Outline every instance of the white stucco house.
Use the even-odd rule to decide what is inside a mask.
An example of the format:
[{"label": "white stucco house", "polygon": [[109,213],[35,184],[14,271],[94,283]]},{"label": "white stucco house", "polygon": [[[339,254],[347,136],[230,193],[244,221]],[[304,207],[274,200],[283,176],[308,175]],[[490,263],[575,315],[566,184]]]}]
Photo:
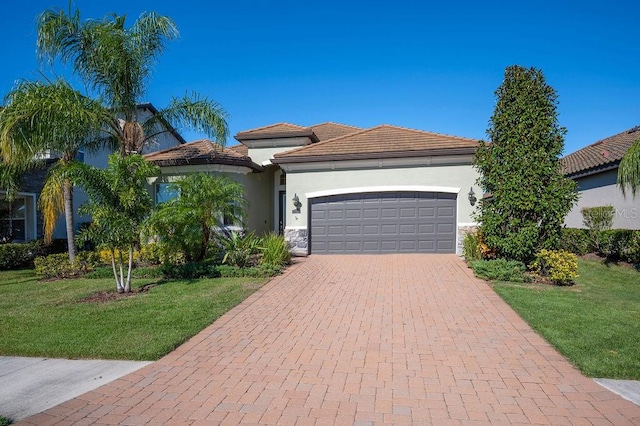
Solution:
[{"label": "white stucco house", "polygon": [[285,123],[280,123],[240,132],[235,137],[240,145],[224,148],[207,140],[178,145],[146,155],[147,159],[161,167],[161,174],[150,183],[158,203],[166,196],[168,184],[179,176],[199,171],[226,175],[244,184],[249,207],[246,227],[259,233],[271,231],[282,233],[291,244],[294,254],[423,252],[428,253],[461,253],[461,241],[465,232],[475,226],[472,215],[476,198],[480,191],[476,184],[478,173],[470,164],[479,141],[472,139],[385,125],[365,129],[329,122],[307,127]]},{"label": "white stucco house", "polygon": [[566,176],[576,181],[579,199],[567,216],[565,222],[566,227],[583,228],[582,208],[610,205],[615,209],[613,224],[613,229],[640,229],[640,196],[633,197],[629,192],[625,197],[620,189],[616,186],[618,167],[622,158],[632,145],[640,136],[640,125],[591,144],[562,158],[561,162]]}]

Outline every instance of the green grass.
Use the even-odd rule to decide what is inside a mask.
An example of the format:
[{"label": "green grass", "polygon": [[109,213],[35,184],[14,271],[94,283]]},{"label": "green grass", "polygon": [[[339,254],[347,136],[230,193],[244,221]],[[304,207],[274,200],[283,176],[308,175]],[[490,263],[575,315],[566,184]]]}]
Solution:
[{"label": "green grass", "polygon": [[640,273],[632,268],[614,265],[606,265],[599,261],[579,259],[579,277],[573,287],[563,287],[509,283],[494,283],[494,289],[526,321],[549,342],[553,345],[587,376],[593,377],[640,380]]},{"label": "green grass", "polygon": [[133,282],[134,287],[156,284],[147,291],[123,298],[106,302],[86,302],[82,300],[101,291],[115,292],[114,279],[74,279],[40,283],[32,270],[0,271],[0,355],[101,359],[155,360],[168,353],[238,304],[267,281],[262,278],[226,278],[170,281],[164,282],[157,279],[138,279]]}]

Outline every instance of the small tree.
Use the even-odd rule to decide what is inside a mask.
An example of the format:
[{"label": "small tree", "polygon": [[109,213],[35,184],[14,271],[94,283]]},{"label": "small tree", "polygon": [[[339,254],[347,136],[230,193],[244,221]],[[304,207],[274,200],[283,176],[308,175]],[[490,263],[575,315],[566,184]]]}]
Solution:
[{"label": "small tree", "polygon": [[173,190],[177,192],[179,196],[159,206],[150,218],[146,232],[150,235],[158,235],[163,242],[173,248],[184,252],[187,260],[193,260],[200,261],[206,258],[213,229],[220,229],[224,227],[223,219],[226,217],[233,222],[240,222],[244,215],[244,190],[242,185],[223,176],[214,176],[203,173],[195,173],[182,178],[171,185]]},{"label": "small tree", "polygon": [[[142,223],[152,211],[152,200],[146,188],[146,179],[158,173],[158,168],[147,161],[140,155],[122,156],[117,153],[110,156],[108,169],[100,169],[78,163],[69,173],[71,179],[84,188],[90,200],[79,209],[82,213],[92,215],[92,224],[81,232],[80,236],[110,250],[112,265],[117,291],[121,293],[131,292],[131,276],[134,247],[139,241]],[[123,253],[128,253],[127,272],[125,280]]]},{"label": "small tree", "polygon": [[506,69],[503,83],[495,93],[497,101],[487,132],[490,142],[481,142],[474,159],[474,165],[481,175],[478,182],[491,196],[480,201],[478,216],[485,243],[500,256],[529,263],[541,248],[555,248],[566,215],[577,198],[574,182],[564,177],[560,169],[559,158],[563,150],[565,129],[557,124],[557,95],[554,89],[546,83],[542,72],[534,68],[527,69],[519,66],[511,66]]}]

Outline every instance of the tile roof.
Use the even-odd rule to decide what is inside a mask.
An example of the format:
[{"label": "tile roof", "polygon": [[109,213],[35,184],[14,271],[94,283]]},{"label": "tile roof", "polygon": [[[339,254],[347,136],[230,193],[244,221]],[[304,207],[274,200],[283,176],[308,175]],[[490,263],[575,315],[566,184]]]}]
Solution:
[{"label": "tile roof", "polygon": [[596,142],[564,157],[560,161],[566,176],[586,175],[615,167],[634,142],[640,137],[640,125],[620,133]]},{"label": "tile roof", "polygon": [[236,152],[243,156],[248,157],[248,148],[246,145],[242,144],[238,144],[227,148],[229,149]]},{"label": "tile roof", "polygon": [[383,158],[391,156],[414,156],[452,153],[473,152],[477,147],[480,141],[473,139],[446,135],[387,125],[382,125],[372,128],[358,131],[346,135],[291,150],[274,156],[277,163],[304,161],[321,161],[329,159]]},{"label": "tile roof", "polygon": [[327,122],[311,126],[310,126],[313,131],[316,135],[320,141],[331,139],[342,136],[344,136],[357,131],[363,130],[362,128],[330,122]]},{"label": "tile roof", "polygon": [[236,165],[248,167],[254,170],[262,170],[261,166],[256,165],[249,157],[230,148],[226,148],[207,139],[203,139],[148,154],[144,156],[147,160],[154,163],[159,166],[173,166],[184,165],[207,164],[219,164]]},{"label": "tile roof", "polygon": [[311,138],[315,142],[317,141],[310,127],[305,127],[287,123],[277,123],[271,125],[240,132],[235,135],[235,139],[239,141],[248,140],[263,139],[276,138],[291,137],[306,136]]}]

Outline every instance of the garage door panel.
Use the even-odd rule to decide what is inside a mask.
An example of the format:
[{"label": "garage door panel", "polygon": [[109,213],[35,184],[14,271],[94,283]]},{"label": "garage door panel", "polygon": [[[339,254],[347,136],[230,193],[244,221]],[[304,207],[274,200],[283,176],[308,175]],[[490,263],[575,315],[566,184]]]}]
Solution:
[{"label": "garage door panel", "polygon": [[376,253],[399,252],[455,252],[456,219],[456,194],[409,192],[391,192],[387,193],[368,193],[323,197],[311,200],[310,225],[311,253]]}]

